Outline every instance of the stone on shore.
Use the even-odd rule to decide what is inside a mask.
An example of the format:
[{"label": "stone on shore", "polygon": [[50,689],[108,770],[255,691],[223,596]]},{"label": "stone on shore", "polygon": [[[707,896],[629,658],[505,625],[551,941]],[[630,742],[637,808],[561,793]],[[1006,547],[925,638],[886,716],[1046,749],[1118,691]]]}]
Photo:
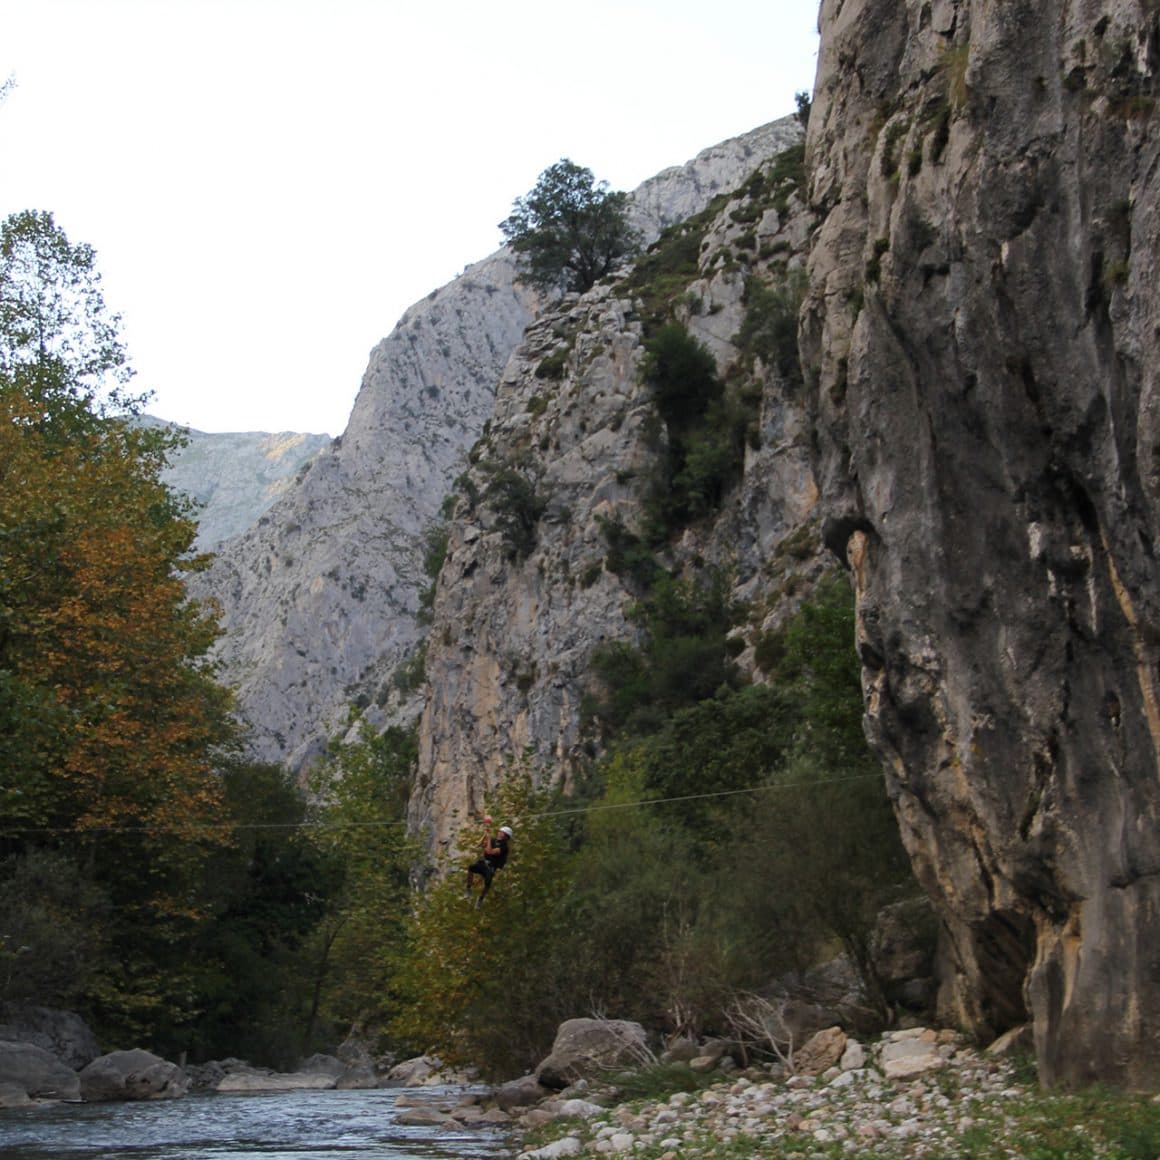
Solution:
[{"label": "stone on shore", "polygon": [[81,1097],[88,1102],[155,1100],[181,1098],[187,1094],[190,1084],[189,1078],[180,1067],[142,1049],[113,1052],[99,1057],[80,1071],[79,1080]]},{"label": "stone on shore", "polygon": [[337,1079],[325,1071],[282,1073],[246,1068],[231,1071],[220,1080],[215,1090],[221,1093],[235,1093],[283,1092],[302,1090],[331,1090],[337,1086]]},{"label": "stone on shore", "polygon": [[0,1083],[21,1088],[30,1099],[76,1101],[81,1098],[80,1085],[77,1074],[48,1051],[33,1044],[0,1039]]},{"label": "stone on shore", "polygon": [[639,1066],[647,1057],[647,1037],[642,1025],[631,1021],[580,1018],[569,1020],[560,1025],[551,1053],[538,1066],[535,1073],[537,1080],[546,1087],[562,1089],[580,1079],[619,1067]]}]

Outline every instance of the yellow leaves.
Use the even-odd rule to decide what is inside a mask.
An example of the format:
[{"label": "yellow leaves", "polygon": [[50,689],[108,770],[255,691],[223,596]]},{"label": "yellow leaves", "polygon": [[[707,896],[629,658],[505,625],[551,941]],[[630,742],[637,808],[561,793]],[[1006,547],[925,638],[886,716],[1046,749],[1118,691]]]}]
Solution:
[{"label": "yellow leaves", "polygon": [[[211,760],[212,747],[229,737],[228,696],[209,677],[202,660],[216,634],[216,624],[190,605],[179,576],[193,533],[157,476],[160,461],[144,437],[121,423],[74,415],[73,424],[45,422],[41,409],[9,384],[0,383],[0,574],[0,669],[14,673],[29,688],[42,690],[63,712],[53,738],[56,758],[42,770],[57,785],[54,816],[82,827],[153,826],[185,841],[214,820],[222,800]],[[17,731],[12,748],[32,764],[12,775],[32,779],[40,746],[22,745]]]}]

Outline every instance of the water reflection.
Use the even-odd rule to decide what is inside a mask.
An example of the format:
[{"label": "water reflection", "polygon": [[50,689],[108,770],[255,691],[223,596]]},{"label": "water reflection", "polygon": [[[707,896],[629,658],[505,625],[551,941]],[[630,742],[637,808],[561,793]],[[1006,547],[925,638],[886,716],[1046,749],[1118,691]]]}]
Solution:
[{"label": "water reflection", "polygon": [[[227,1160],[232,1157],[273,1160],[444,1160],[496,1160],[514,1155],[504,1132],[491,1127],[401,1126],[397,1121],[399,1088],[365,1091],[305,1091],[248,1095],[194,1095],[181,1100],[135,1103],[59,1105],[0,1111],[0,1155],[6,1160],[113,1160],[127,1156],[137,1160]],[[407,1097],[437,1106],[454,1101],[463,1089],[407,1089]]]}]

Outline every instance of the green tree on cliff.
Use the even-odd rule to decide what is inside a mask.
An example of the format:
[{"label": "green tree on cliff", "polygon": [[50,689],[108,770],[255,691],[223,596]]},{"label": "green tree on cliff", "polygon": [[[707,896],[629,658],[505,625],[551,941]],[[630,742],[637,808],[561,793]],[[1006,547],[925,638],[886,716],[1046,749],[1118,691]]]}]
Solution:
[{"label": "green tree on cliff", "polygon": [[627,194],[609,189],[606,181],[596,182],[592,171],[565,158],[543,171],[532,191],[514,201],[512,214],[498,226],[518,257],[522,279],[545,293],[561,290],[583,293],[615,268],[619,260],[635,252],[639,241],[627,218]]}]

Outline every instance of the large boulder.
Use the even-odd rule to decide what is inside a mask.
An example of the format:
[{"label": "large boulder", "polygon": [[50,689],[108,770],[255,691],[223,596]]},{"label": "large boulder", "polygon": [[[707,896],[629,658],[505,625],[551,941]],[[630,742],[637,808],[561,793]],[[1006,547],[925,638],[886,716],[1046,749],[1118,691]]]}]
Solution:
[{"label": "large boulder", "polygon": [[47,1050],[34,1044],[10,1040],[0,1040],[0,1085],[7,1089],[6,1106],[12,1106],[19,1101],[11,1089],[22,1089],[31,1099],[51,1099],[77,1102],[81,1097],[80,1084],[76,1072],[63,1063]]},{"label": "large boulder", "polygon": [[818,1032],[807,1041],[794,1056],[795,1069],[799,1074],[817,1076],[840,1063],[848,1043],[848,1037],[840,1027],[835,1026]]},{"label": "large boulder", "polygon": [[420,1086],[438,1079],[443,1063],[438,1057],[424,1055],[402,1061],[391,1068],[387,1074],[387,1081],[392,1084],[398,1083],[410,1087]]},{"label": "large boulder", "polygon": [[189,1078],[180,1067],[142,1049],[132,1049],[109,1053],[98,1058],[82,1069],[79,1076],[81,1097],[87,1102],[154,1100],[180,1098],[187,1094],[190,1084]]},{"label": "large boulder", "polygon": [[535,1075],[539,1083],[546,1087],[560,1090],[581,1079],[619,1068],[638,1066],[649,1058],[646,1033],[638,1022],[581,1018],[567,1021],[560,1025],[550,1055],[538,1065]]},{"label": "large boulder", "polygon": [[94,1033],[80,1016],[73,1012],[57,1010],[20,1002],[6,1002],[0,1005],[0,1039],[30,1043],[47,1051],[72,1070],[78,1071],[100,1055],[100,1046]]}]

